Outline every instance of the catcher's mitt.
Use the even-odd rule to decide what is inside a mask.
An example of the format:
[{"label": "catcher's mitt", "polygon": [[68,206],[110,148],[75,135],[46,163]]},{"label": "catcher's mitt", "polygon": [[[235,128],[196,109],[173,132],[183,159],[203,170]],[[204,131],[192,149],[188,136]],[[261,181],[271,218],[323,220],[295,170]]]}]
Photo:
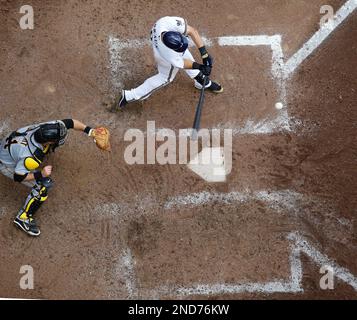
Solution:
[{"label": "catcher's mitt", "polygon": [[110,133],[108,129],[104,127],[97,127],[99,128],[92,129],[90,133],[90,137],[94,138],[94,142],[96,143],[97,147],[105,151],[111,151],[110,138]]}]

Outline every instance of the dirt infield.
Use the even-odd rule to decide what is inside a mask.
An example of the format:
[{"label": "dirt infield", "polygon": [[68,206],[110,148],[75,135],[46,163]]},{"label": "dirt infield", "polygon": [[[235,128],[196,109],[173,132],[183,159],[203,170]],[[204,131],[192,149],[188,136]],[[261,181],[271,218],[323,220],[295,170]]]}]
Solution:
[{"label": "dirt infield", "polygon": [[[249,299],[305,298],[357,299],[357,180],[356,176],[357,116],[357,9],[352,13],[286,78],[274,73],[274,61],[278,63],[280,43],[285,64],[319,29],[320,7],[328,3],[337,11],[347,1],[341,0],[261,1],[255,0],[225,1],[218,7],[214,1],[184,1],[178,9],[170,1],[152,2],[132,0],[123,7],[116,1],[60,1],[34,0],[35,30],[21,30],[18,24],[21,1],[0,1],[0,136],[28,124],[55,119],[74,118],[93,126],[104,124],[111,130],[113,151],[110,157],[100,153],[85,136],[73,131],[65,147],[50,156],[48,163],[53,165],[55,185],[46,204],[36,215],[43,234],[34,240],[15,228],[12,221],[29,190],[0,175],[0,297],[60,299],[126,299],[130,298]],[[233,169],[225,183],[207,183],[183,165],[127,165],[124,160],[124,132],[131,127],[146,130],[147,120],[156,121],[157,128],[183,129],[191,126],[199,94],[185,74],[179,74],[173,84],[156,93],[146,101],[130,105],[124,113],[110,114],[106,109],[121,87],[129,88],[139,84],[156,71],[150,49],[144,42],[153,23],[163,15],[183,16],[213,43],[208,49],[215,59],[213,77],[223,84],[225,91],[222,95],[207,95],[203,111],[202,128],[233,128]],[[35,289],[24,291],[19,286],[21,265],[31,265],[35,273]],[[321,290],[319,269],[325,265],[332,266],[336,274],[334,290]],[[264,35],[272,44],[252,45],[258,38],[248,40],[239,37]],[[275,108],[276,101],[285,103],[282,111]],[[228,45],[221,44],[231,35]],[[138,47],[129,46],[138,39]]]}]

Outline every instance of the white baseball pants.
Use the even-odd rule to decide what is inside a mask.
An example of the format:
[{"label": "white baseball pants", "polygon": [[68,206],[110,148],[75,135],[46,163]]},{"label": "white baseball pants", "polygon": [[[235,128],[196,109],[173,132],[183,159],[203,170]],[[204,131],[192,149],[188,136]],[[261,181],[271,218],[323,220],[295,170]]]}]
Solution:
[{"label": "white baseball pants", "polygon": [[[158,65],[158,74],[147,79],[143,84],[136,88],[129,90],[124,90],[126,100],[129,102],[146,99],[154,92],[165,86],[173,81],[179,69],[172,66],[172,65],[162,58],[156,48],[153,48],[154,54],[155,59]],[[186,74],[193,80],[200,72],[199,70],[185,69]],[[187,49],[183,56],[183,58],[188,60],[195,61],[191,53]]]}]

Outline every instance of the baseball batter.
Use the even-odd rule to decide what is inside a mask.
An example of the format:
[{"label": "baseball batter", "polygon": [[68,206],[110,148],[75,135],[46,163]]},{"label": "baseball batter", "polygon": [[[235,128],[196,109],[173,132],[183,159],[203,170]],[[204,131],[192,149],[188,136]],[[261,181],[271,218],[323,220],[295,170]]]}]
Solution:
[{"label": "baseball batter", "polygon": [[29,235],[34,236],[40,236],[40,231],[33,217],[35,213],[46,200],[48,196],[48,191],[53,187],[53,182],[51,178],[52,166],[48,165],[41,170],[38,170],[49,153],[65,143],[70,128],[78,131],[82,131],[94,138],[97,129],[92,129],[77,120],[68,119],[48,122],[25,127],[15,131],[10,134],[0,142],[0,172],[4,175],[12,179],[16,182],[22,183],[32,189],[23,206],[18,213],[14,221],[18,227]]},{"label": "baseball batter", "polygon": [[[177,73],[180,69],[184,69],[186,73],[194,82],[196,88],[201,89],[204,84],[207,89],[215,93],[220,93],[224,91],[221,85],[209,79],[213,64],[213,59],[208,53],[201,37],[196,29],[188,25],[185,19],[178,17],[172,17],[168,16],[160,19],[156,22],[151,31],[151,39],[154,56],[158,66],[158,74],[146,80],[143,84],[136,88],[129,90],[123,90],[117,104],[120,109],[124,108],[127,103],[148,98],[152,93],[173,81]],[[199,50],[203,60],[203,64],[196,63],[188,48],[188,37],[190,37]]]}]

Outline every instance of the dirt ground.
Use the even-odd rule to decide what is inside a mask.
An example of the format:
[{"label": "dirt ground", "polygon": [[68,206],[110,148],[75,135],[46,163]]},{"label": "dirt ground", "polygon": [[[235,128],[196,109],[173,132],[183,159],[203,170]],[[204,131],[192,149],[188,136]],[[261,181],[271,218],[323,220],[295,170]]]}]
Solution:
[{"label": "dirt ground", "polygon": [[[293,129],[266,134],[236,134],[233,139],[233,169],[225,183],[209,184],[182,165],[126,165],[123,155],[128,143],[124,141],[124,132],[131,127],[146,130],[147,120],[157,121],[155,126],[176,129],[191,127],[199,94],[184,74],[179,74],[174,83],[143,102],[131,105],[123,112],[116,114],[108,113],[106,107],[118,93],[110,68],[109,36],[124,39],[145,39],[156,19],[166,15],[183,16],[206,37],[250,35],[281,35],[286,61],[319,29],[320,7],[328,3],[338,10],[345,0],[239,0],[227,0],[218,5],[213,1],[181,1],[179,6],[168,0],[155,1],[131,0],[126,3],[112,0],[67,1],[31,0],[35,15],[35,30],[21,30],[18,24],[22,2],[17,0],[0,0],[0,137],[22,126],[47,120],[73,118],[92,126],[104,124],[111,129],[113,150],[111,157],[98,152],[94,144],[83,134],[72,132],[66,145],[50,157],[47,163],[54,166],[55,187],[46,203],[36,216],[42,231],[40,238],[30,238],[15,228],[12,221],[28,192],[26,188],[0,175],[0,297],[59,299],[157,299],[180,298],[177,289],[200,285],[263,283],[280,280],[288,281],[291,276],[289,233],[298,233],[320,252],[357,277],[357,179],[356,170],[357,148],[357,12],[352,13],[294,73],[287,85],[287,108]],[[271,74],[271,52],[263,47],[213,47],[208,49],[215,59],[213,75],[226,89],[222,95],[206,95],[201,127],[242,127],[249,119],[258,122],[280,115],[274,106],[280,96]],[[307,254],[301,254],[303,292],[206,293],[189,295],[184,298],[237,299],[357,299],[357,289],[336,278],[335,290],[320,290],[320,268]],[[149,47],[123,51],[120,79],[126,89],[138,85],[156,71]],[[176,197],[202,193],[227,194],[234,192],[251,195],[247,201],[222,202],[216,199],[207,203],[167,207],[167,203]],[[20,290],[21,265],[32,265],[35,275],[35,290]]]}]

